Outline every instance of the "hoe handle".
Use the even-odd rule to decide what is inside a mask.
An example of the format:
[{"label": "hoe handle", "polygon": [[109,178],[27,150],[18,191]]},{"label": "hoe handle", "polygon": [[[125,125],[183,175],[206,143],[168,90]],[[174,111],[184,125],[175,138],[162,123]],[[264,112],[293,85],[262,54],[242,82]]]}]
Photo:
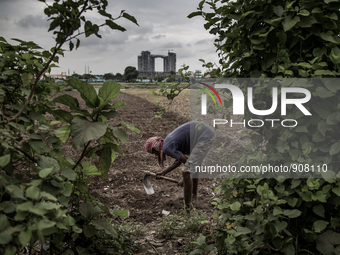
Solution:
[{"label": "hoe handle", "polygon": [[[162,176],[158,176],[158,178],[166,180],[171,182],[178,183],[178,180],[173,179],[168,177]],[[156,177],[157,175],[154,173],[147,171],[146,170],[146,174]]]}]

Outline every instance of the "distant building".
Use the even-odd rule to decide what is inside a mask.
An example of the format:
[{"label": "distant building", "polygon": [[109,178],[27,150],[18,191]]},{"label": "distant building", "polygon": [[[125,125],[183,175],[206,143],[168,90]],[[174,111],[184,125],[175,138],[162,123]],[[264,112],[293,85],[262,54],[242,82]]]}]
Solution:
[{"label": "distant building", "polygon": [[[137,77],[144,77],[153,78],[160,75],[165,76],[169,76],[172,72],[176,73],[176,53],[173,53],[169,51],[167,56],[163,55],[152,55],[150,51],[143,51],[140,53],[142,54],[138,56],[138,66],[139,76]],[[155,59],[158,58],[163,58],[163,72],[155,72]]]},{"label": "distant building", "polygon": [[201,70],[196,70],[194,74],[194,76],[196,79],[200,79],[204,76],[203,75]]},{"label": "distant building", "polygon": [[66,73],[67,72],[61,72],[61,74],[45,74],[46,76],[50,78],[55,80],[60,79],[65,79],[67,78]]}]

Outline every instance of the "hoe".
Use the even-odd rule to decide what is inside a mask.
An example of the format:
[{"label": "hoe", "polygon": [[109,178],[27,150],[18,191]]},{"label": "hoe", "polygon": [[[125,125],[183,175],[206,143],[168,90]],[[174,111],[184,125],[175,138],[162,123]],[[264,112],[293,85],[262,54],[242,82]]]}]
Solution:
[{"label": "hoe", "polygon": [[[143,178],[143,185],[145,190],[148,195],[154,194],[154,191],[151,182],[151,176],[156,177],[156,174],[148,171],[145,171],[145,174]],[[160,179],[163,179],[168,181],[173,182],[178,184],[179,182],[179,181],[174,179],[163,176],[159,176]]]}]

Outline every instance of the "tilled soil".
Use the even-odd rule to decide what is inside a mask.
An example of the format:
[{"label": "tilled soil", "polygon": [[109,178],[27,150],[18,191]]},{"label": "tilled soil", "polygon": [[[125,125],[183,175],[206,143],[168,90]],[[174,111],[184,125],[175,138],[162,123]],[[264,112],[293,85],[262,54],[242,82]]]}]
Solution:
[{"label": "tilled soil", "polygon": [[[150,171],[155,173],[161,170],[154,155],[147,153],[145,149],[145,143],[147,139],[153,136],[160,136],[164,138],[176,128],[190,120],[172,112],[168,112],[163,115],[162,119],[157,118],[153,118],[159,110],[159,106],[138,97],[123,93],[113,101],[122,101],[126,103],[125,107],[118,109],[120,116],[114,119],[112,124],[117,124],[121,121],[128,123],[132,123],[141,131],[140,134],[128,131],[129,139],[127,143],[121,146],[124,152],[123,156],[118,155],[112,164],[107,179],[96,177],[90,188],[93,195],[101,200],[100,201],[112,209],[116,204],[122,209],[129,210],[129,219],[144,224],[151,222],[162,216],[162,210],[173,212],[183,208],[183,188],[173,183],[162,180],[153,179],[152,182],[155,193],[152,195],[147,195],[144,189],[142,182],[145,171]],[[199,189],[198,202],[193,205],[198,209],[206,211],[211,211],[213,207],[211,203],[215,187],[214,181],[210,179],[205,179],[200,182]],[[179,167],[166,176],[180,180],[181,178],[181,171]],[[167,156],[167,164],[171,164],[175,160]]]},{"label": "tilled soil", "polygon": [[[179,212],[184,207],[183,194],[183,188],[174,183],[163,180],[151,179],[155,193],[147,196],[142,183],[145,171],[157,172],[161,170],[155,155],[147,153],[145,149],[145,141],[152,136],[160,136],[164,138],[177,127],[189,121],[189,100],[174,100],[169,110],[160,118],[153,118],[160,112],[160,106],[136,96],[121,92],[122,93],[111,102],[125,102],[125,107],[116,109],[121,115],[109,121],[114,126],[123,121],[128,124],[132,123],[140,130],[140,134],[127,130],[130,139],[124,144],[120,145],[125,155],[116,154],[116,158],[110,168],[107,180],[97,176],[92,176],[93,182],[89,184],[91,194],[112,210],[118,206],[120,210],[128,210],[130,216],[122,221],[144,227],[145,234],[138,241],[145,244],[140,254],[177,254],[185,251],[185,244],[191,244],[187,236],[183,244],[183,239],[175,240],[157,240],[157,233],[164,216],[162,212],[164,209],[172,214]],[[197,201],[193,201],[194,207],[207,215],[211,215],[214,209],[211,203],[215,195],[214,191],[217,186],[215,179],[200,179],[199,184]],[[236,155],[242,150],[238,142],[238,138],[227,135],[221,139],[228,144],[228,150],[233,151]],[[70,140],[64,146],[64,151],[74,160],[78,160],[80,152],[73,150]],[[179,180],[181,179],[181,166],[166,176]],[[85,102],[81,98],[79,93],[75,91],[66,92],[77,98],[82,108],[86,108]],[[162,242],[160,247],[151,246],[150,240]],[[207,158],[218,157],[216,153],[210,151]],[[168,156],[165,166],[170,164],[175,160]],[[65,105],[59,105],[62,109],[69,110]],[[214,151],[217,147],[209,150]],[[175,108],[176,112],[170,110]]]}]

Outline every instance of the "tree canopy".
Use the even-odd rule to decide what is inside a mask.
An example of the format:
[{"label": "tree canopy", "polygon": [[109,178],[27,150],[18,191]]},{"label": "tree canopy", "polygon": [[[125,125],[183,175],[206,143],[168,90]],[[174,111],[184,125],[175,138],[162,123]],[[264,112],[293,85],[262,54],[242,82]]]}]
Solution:
[{"label": "tree canopy", "polygon": [[137,79],[137,78],[139,74],[138,70],[135,68],[137,67],[129,66],[125,68],[124,73],[124,79],[129,82],[134,80]]}]

